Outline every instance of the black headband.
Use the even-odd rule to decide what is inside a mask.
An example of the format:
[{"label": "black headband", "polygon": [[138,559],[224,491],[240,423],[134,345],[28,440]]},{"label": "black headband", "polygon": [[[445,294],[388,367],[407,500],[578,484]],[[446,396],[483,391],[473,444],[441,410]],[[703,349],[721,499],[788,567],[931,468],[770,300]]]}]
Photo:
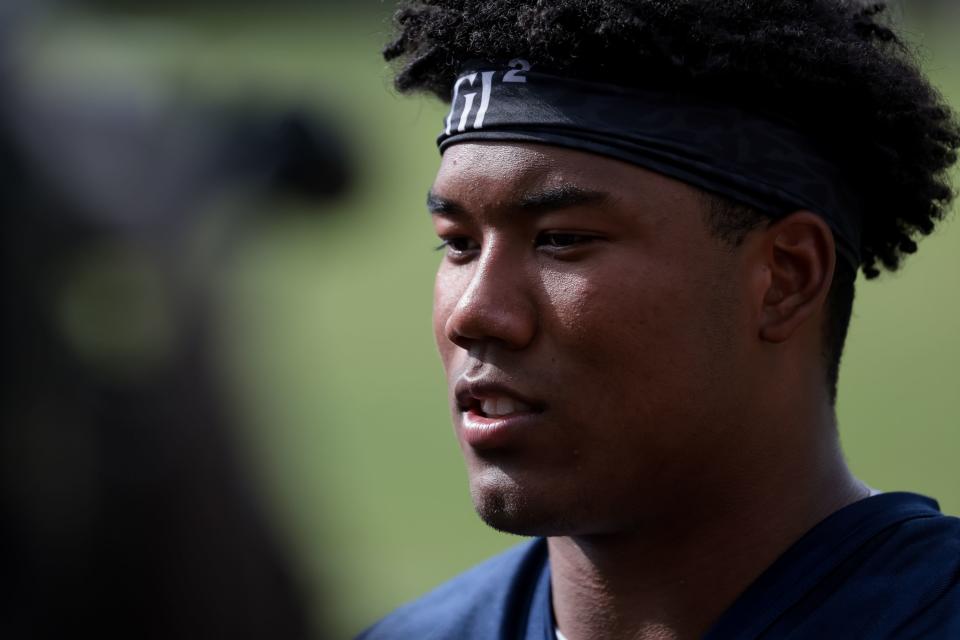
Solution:
[{"label": "black headband", "polygon": [[437,142],[441,152],[451,145],[462,142],[492,140],[539,142],[600,154],[632,163],[753,207],[775,219],[804,208],[818,214],[830,225],[836,240],[838,254],[856,270],[859,264],[860,230],[863,201],[844,178],[841,168],[829,159],[810,137],[784,122],[728,104],[715,103],[676,92],[637,89],[565,78],[531,70],[530,64],[517,58],[504,65],[483,63],[467,67],[454,84],[451,108]]}]

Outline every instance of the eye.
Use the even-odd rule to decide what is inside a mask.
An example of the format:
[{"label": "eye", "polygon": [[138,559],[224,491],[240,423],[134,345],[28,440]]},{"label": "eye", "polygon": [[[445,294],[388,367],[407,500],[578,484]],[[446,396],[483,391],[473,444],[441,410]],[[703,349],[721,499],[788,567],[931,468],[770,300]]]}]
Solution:
[{"label": "eye", "polygon": [[479,244],[474,241],[470,238],[466,236],[452,236],[454,237],[442,238],[442,243],[435,250],[441,250],[446,249],[447,255],[454,258],[458,258],[462,257],[468,253],[480,249]]},{"label": "eye", "polygon": [[586,234],[570,232],[543,232],[538,235],[535,241],[535,246],[545,248],[549,250],[564,249],[583,245],[598,239],[596,236]]}]

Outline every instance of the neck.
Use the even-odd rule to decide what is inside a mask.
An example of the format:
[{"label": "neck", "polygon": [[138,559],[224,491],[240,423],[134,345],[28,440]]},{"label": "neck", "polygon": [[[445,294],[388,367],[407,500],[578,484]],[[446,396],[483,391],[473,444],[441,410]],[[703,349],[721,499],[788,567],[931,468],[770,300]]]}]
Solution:
[{"label": "neck", "polygon": [[869,494],[869,490],[851,475],[842,458],[830,411],[829,437],[811,438],[807,450],[788,447],[782,456],[767,456],[758,468],[719,483],[701,478],[696,491],[686,490],[679,506],[627,531],[599,534],[549,538],[554,612],[559,630],[570,640],[616,638],[669,639],[700,638],[737,597],[796,540],[831,513]]}]

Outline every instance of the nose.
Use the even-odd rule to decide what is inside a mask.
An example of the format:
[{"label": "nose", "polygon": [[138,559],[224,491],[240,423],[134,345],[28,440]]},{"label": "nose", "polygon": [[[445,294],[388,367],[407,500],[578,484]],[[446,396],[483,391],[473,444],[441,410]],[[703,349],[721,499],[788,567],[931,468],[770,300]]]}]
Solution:
[{"label": "nose", "polygon": [[498,342],[510,349],[517,350],[526,347],[536,336],[538,323],[535,296],[521,260],[512,259],[506,252],[494,246],[486,249],[472,266],[472,272],[463,280],[457,279],[463,288],[458,292],[445,292],[458,297],[445,323],[444,328],[447,339],[465,350],[470,350],[488,342]]}]

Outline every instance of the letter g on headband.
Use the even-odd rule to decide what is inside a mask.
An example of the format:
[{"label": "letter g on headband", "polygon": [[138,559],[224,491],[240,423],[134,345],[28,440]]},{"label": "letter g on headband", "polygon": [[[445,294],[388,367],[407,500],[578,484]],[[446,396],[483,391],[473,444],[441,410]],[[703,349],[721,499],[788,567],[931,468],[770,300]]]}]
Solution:
[{"label": "letter g on headband", "polygon": [[841,169],[811,135],[803,133],[783,119],[678,91],[628,88],[562,77],[533,69],[526,60],[515,59],[505,63],[469,63],[454,82],[450,110],[437,141],[441,153],[455,143],[485,140],[535,142],[590,152],[622,160],[718,194],[754,208],[775,219],[804,208],[821,216],[835,233],[838,256],[856,270],[858,266],[863,202],[858,193],[849,187]]}]

